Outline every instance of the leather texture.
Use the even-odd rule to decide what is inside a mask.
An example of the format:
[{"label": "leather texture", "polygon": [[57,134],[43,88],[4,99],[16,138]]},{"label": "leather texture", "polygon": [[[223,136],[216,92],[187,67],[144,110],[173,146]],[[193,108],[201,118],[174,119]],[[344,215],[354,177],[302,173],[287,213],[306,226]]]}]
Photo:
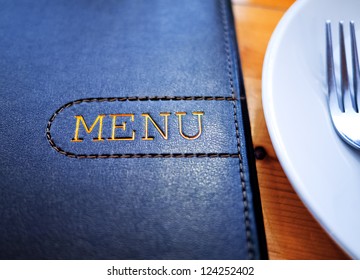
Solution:
[{"label": "leather texture", "polygon": [[0,95],[2,107],[0,115],[0,177],[0,258],[5,259],[258,259],[267,257],[255,168],[251,151],[251,139],[230,3],[222,0],[187,0],[181,1],[151,0],[94,1],[88,0],[26,0],[0,1]]}]

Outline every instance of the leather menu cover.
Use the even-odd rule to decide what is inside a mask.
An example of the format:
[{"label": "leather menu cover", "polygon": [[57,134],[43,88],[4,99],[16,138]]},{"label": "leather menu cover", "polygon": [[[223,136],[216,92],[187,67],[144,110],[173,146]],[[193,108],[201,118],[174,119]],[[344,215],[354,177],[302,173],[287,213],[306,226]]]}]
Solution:
[{"label": "leather menu cover", "polygon": [[267,257],[259,196],[246,106],[230,2],[221,0],[191,0],[177,1],[155,0],[90,1],[86,0],[23,0],[1,1],[0,20],[0,95],[2,108],[0,123],[1,156],[0,173],[0,258],[5,259],[258,259]]}]

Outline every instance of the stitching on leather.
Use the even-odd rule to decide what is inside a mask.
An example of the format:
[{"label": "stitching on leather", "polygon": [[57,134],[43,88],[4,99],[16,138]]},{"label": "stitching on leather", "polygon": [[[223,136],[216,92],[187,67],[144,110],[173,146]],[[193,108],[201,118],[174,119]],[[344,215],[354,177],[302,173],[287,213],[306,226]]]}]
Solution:
[{"label": "stitching on leather", "polygon": [[[253,260],[254,256],[254,249],[250,225],[249,208],[247,199],[246,184],[244,176],[243,166],[241,154],[241,145],[238,120],[237,119],[237,112],[236,97],[233,80],[233,70],[230,49],[229,35],[230,37],[227,15],[225,8],[225,4],[223,0],[219,0],[223,28],[224,34],[225,52],[227,59],[227,63],[230,87],[231,91],[231,97],[213,96],[208,96],[204,97],[200,96],[187,96],[179,97],[175,96],[133,97],[96,98],[82,99],[67,103],[58,109],[51,117],[48,122],[46,129],[46,136],[49,143],[57,152],[71,158],[87,158],[91,159],[98,158],[238,158],[239,160],[240,174],[243,196],[246,236],[248,249],[248,257]],[[52,123],[57,115],[67,108],[80,103],[101,102],[130,101],[212,101],[232,101],[234,109],[234,121],[236,132],[238,154],[216,153],[201,153],[179,154],[174,153],[162,154],[89,154],[76,154],[67,152],[56,146],[56,145],[51,136],[50,130]]]},{"label": "stitching on leather", "polygon": [[249,259],[254,259],[254,248],[250,224],[249,209],[247,197],[245,177],[244,176],[243,166],[241,154],[241,144],[240,137],[238,120],[237,115],[237,108],[235,92],[233,80],[233,69],[230,50],[230,44],[229,40],[230,34],[229,30],[227,14],[225,10],[225,4],[223,0],[220,0],[220,8],[223,26],[224,34],[225,51],[227,59],[227,63],[229,79],[233,105],[234,109],[234,122],[236,130],[237,145],[239,162],[240,171],[240,175],[242,190],[244,210],[245,224],[246,236],[248,251],[248,255]]},{"label": "stitching on leather", "polygon": [[[112,158],[238,158],[238,154],[215,153],[191,153],[183,154],[179,153],[157,154],[156,153],[152,154],[100,154],[76,154],[67,152],[58,147],[54,144],[53,148],[58,152],[71,158],[83,159],[85,158],[92,159],[99,158],[103,159]],[[51,145],[53,141],[48,139]]]},{"label": "stitching on leather", "polygon": [[110,102],[141,101],[228,101],[232,102],[235,97],[209,96],[166,96],[162,97],[158,96],[150,96],[138,97],[122,97],[100,98],[90,98],[77,100],[67,103],[58,109],[50,118],[47,124],[46,131],[46,137],[50,145],[53,149],[61,154],[71,158],[75,158],[82,159],[87,158],[91,159],[100,158],[172,158],[237,158],[239,154],[221,153],[163,153],[133,154],[77,154],[66,151],[56,145],[51,135],[51,127],[53,122],[57,116],[66,109],[72,106],[83,103],[102,102]]},{"label": "stitching on leather", "polygon": [[69,107],[78,104],[82,103],[99,102],[105,102],[128,101],[233,101],[234,96],[230,97],[216,96],[145,96],[141,97],[135,96],[129,96],[127,97],[120,97],[98,98],[89,98],[76,100],[68,103],[62,106],[63,107]]}]

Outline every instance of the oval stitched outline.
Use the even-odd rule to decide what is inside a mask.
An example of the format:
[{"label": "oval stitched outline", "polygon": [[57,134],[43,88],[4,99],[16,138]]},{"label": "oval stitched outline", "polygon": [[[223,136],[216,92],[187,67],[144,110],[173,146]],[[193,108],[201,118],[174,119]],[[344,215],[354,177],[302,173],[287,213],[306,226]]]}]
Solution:
[{"label": "oval stitched outline", "polygon": [[161,154],[157,153],[139,154],[77,154],[66,151],[56,145],[51,135],[51,126],[56,117],[66,109],[72,106],[77,105],[82,103],[103,102],[146,101],[230,101],[234,102],[236,100],[232,97],[212,96],[167,96],[161,97],[157,96],[151,97],[147,96],[143,97],[121,97],[99,98],[90,98],[77,100],[67,103],[54,112],[47,123],[46,132],[46,138],[52,148],[59,153],[71,158],[86,159],[84,158],[93,159],[100,158],[104,159],[109,158],[239,158],[241,154],[219,153],[165,153]]}]

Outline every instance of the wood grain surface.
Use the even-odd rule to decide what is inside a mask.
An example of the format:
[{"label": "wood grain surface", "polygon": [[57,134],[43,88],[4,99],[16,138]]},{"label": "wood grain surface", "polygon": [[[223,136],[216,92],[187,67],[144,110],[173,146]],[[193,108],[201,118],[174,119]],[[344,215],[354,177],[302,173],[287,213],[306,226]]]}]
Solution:
[{"label": "wood grain surface", "polygon": [[246,90],[251,124],[254,147],[263,147],[267,153],[263,160],[257,160],[257,168],[263,211],[266,235],[270,259],[345,259],[349,258],[332,240],[312,216],[300,200],[287,179],[278,161],[270,140],[263,113],[261,97],[261,81],[263,61],[268,42],[278,22],[294,0],[233,0],[233,10]]}]

